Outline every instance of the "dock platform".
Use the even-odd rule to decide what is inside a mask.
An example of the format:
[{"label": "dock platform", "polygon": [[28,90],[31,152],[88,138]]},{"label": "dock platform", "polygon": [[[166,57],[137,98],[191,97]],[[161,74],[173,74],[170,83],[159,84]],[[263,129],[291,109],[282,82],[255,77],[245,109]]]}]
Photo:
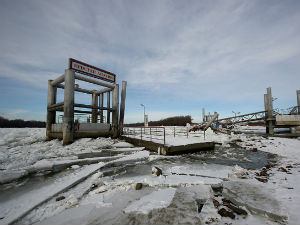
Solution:
[{"label": "dock platform", "polygon": [[122,139],[136,146],[144,147],[149,150],[155,152],[156,152],[162,155],[173,155],[189,153],[204,151],[214,150],[216,144],[219,144],[215,142],[205,142],[195,143],[183,145],[172,145],[170,146],[165,144],[153,142],[153,141],[139,139],[125,136],[121,136],[121,140]]}]

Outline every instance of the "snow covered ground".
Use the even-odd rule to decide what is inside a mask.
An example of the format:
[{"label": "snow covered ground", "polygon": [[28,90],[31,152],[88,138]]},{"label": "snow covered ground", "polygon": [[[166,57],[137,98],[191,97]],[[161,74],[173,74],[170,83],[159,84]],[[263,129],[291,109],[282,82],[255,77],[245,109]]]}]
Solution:
[{"label": "snow covered ground", "polygon": [[186,145],[195,143],[208,142],[214,142],[223,143],[228,141],[228,136],[221,133],[217,135],[209,128],[205,131],[206,132],[202,131],[188,132],[189,127],[171,126],[173,127],[164,127],[164,130],[160,128],[160,129],[153,128],[151,134],[149,129],[140,129],[132,128],[132,130],[126,130],[124,135],[128,137],[150,141],[163,144],[170,146]]},{"label": "snow covered ground", "polygon": [[[88,138],[80,139],[67,146],[63,146],[60,140],[45,141],[45,129],[0,129],[0,224],[201,224],[300,224],[300,139],[290,139],[240,134],[236,135],[216,134],[208,130],[205,140],[213,140],[223,144],[212,152],[202,152],[177,156],[160,156],[119,140],[104,138],[92,139]],[[174,137],[170,132],[169,141],[174,144],[201,141],[201,134],[191,133],[188,138],[184,135]],[[160,168],[155,170],[157,174],[151,174],[154,167]]]}]

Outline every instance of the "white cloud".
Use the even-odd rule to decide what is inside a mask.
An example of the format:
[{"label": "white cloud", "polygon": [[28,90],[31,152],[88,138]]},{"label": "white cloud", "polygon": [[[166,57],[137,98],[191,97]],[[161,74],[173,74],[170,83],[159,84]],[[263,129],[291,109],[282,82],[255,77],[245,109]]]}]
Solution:
[{"label": "white cloud", "polygon": [[5,110],[1,112],[0,111],[0,115],[4,117],[4,118],[13,119],[17,119],[22,117],[20,116],[24,116],[22,115],[28,112],[28,110],[20,109],[7,109]]},{"label": "white cloud", "polygon": [[0,116],[4,117],[4,118],[12,120],[15,119],[32,120],[41,121],[45,121],[46,119],[46,112],[44,111],[33,111],[25,109],[1,109],[0,114]]},{"label": "white cloud", "polygon": [[172,96],[180,101],[189,101],[199,104],[205,101],[221,101],[230,104],[236,102],[263,101],[261,97],[266,87],[271,86],[278,90],[277,94],[291,100],[291,94],[283,87],[287,87],[291,90],[299,89],[299,69],[300,51],[299,38],[300,34],[299,5],[298,1],[281,2],[255,1],[187,1],[118,1],[43,1],[33,0],[24,5],[11,0],[2,5],[0,12],[1,41],[0,46],[0,77],[7,77],[27,84],[31,87],[47,87],[47,80],[55,78],[64,72],[69,56],[117,73],[117,81],[128,80],[128,97],[133,98],[137,96],[130,96],[131,92],[148,92],[155,98],[159,96]]}]

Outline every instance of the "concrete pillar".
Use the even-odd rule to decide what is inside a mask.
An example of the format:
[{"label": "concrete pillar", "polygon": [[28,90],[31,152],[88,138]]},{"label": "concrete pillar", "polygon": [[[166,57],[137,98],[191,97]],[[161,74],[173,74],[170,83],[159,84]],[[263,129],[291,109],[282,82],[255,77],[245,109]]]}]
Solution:
[{"label": "concrete pillar", "polygon": [[[103,95],[105,94],[101,93],[99,96],[99,106],[102,107],[103,107],[104,103],[103,105],[104,98]],[[104,119],[103,121],[103,111],[104,110],[100,109],[100,123],[103,123]]]},{"label": "concrete pillar", "polygon": [[65,79],[64,100],[64,111],[63,132],[63,144],[65,145],[73,142],[74,128],[74,93],[75,79],[74,77],[75,73],[72,69],[68,69],[66,70],[65,71]]},{"label": "concrete pillar", "polygon": [[95,93],[93,93],[92,96],[92,106],[95,107],[94,109],[93,107],[92,112],[92,123],[97,123],[97,114],[98,110],[96,109],[95,109],[98,105],[97,103],[97,101],[98,103],[97,98],[98,95]]},{"label": "concrete pillar", "polygon": [[268,112],[268,117],[269,117],[271,118],[273,114],[273,101],[272,97],[271,88],[269,88],[271,87],[267,88],[267,99],[268,103],[267,101],[268,110],[267,108]]},{"label": "concrete pillar", "polygon": [[273,116],[273,101],[272,97],[271,88],[269,88],[271,87],[267,88],[267,116],[268,130],[269,132],[268,133],[272,135],[274,134]]},{"label": "concrete pillar", "polygon": [[[264,94],[264,105],[265,111],[266,111],[268,111],[268,95],[266,94]],[[266,130],[267,135],[269,132],[269,125],[267,120],[268,116],[268,113],[266,112],[265,114],[265,116]]]},{"label": "concrete pillar", "polygon": [[[266,112],[268,109],[268,98],[267,94],[264,94],[264,106]],[[267,111],[266,113],[266,118],[267,116]]]},{"label": "concrete pillar", "polygon": [[[110,93],[112,92],[108,91],[110,92],[107,92],[107,108],[110,108],[110,104],[111,106],[110,102],[110,98],[111,94]],[[111,113],[108,109],[107,112],[107,122],[109,125],[110,121],[110,115]]]},{"label": "concrete pillar", "polygon": [[[47,116],[46,133],[46,140],[51,140],[50,134],[51,132],[51,127],[55,122],[56,115],[56,111],[49,111],[47,108]],[[56,103],[57,88],[51,85],[52,80],[48,80],[48,90],[47,107],[48,107]]]},{"label": "concrete pillar", "polygon": [[124,123],[125,105],[126,99],[126,89],[127,83],[126,81],[122,81],[122,85],[121,98],[120,110],[120,114],[119,129],[122,135]]},{"label": "concrete pillar", "polygon": [[113,138],[117,138],[118,136],[118,125],[119,107],[119,85],[117,84],[115,84],[115,86],[113,90],[112,99],[112,106],[113,110],[112,115],[112,126]]},{"label": "concrete pillar", "polygon": [[296,91],[297,95],[297,100],[298,110],[298,114],[300,114],[300,90],[298,90]]}]

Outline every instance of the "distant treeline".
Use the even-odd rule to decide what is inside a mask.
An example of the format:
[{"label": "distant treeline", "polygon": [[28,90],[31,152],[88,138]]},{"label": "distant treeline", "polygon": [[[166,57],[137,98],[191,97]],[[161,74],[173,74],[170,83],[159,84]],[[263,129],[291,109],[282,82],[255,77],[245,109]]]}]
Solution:
[{"label": "distant treeline", "polygon": [[[192,119],[190,115],[186,116],[179,116],[171,117],[157,121],[151,121],[147,124],[150,126],[186,126],[187,123],[191,124],[192,123]],[[131,124],[125,124],[125,126],[144,126],[144,123],[133,123]]]},{"label": "distant treeline", "polygon": [[46,127],[46,122],[38,121],[33,121],[35,120],[29,121],[25,121],[21,119],[9,120],[1,116],[0,117],[0,128],[22,128],[27,127],[34,128],[32,127],[38,128],[42,128]]}]

